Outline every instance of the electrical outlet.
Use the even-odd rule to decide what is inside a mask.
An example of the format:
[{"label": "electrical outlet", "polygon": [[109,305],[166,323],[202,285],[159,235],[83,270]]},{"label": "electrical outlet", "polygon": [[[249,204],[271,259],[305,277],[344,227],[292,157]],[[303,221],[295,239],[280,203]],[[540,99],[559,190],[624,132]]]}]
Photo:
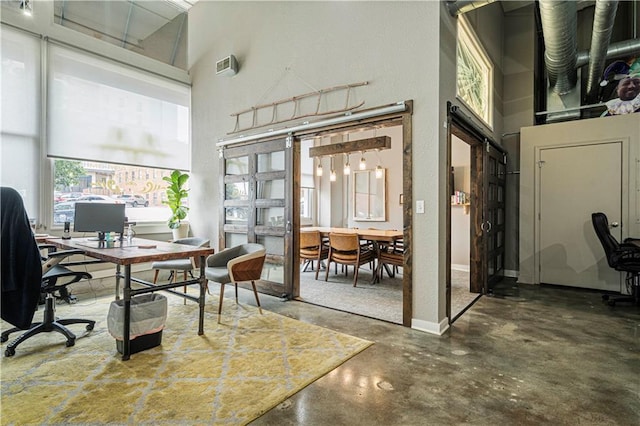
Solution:
[{"label": "electrical outlet", "polygon": [[425,212],[425,207],[424,200],[417,200],[416,203],[416,213],[419,214],[424,214]]}]

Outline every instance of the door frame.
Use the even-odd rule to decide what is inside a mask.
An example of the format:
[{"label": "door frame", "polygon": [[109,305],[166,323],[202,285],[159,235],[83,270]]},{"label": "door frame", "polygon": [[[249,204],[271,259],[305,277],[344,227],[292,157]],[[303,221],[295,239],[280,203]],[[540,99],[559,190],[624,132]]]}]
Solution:
[{"label": "door frame", "polygon": [[[486,220],[485,215],[487,199],[485,164],[485,155],[486,147],[494,148],[504,154],[505,150],[484,134],[472,120],[459,110],[460,108],[447,102],[447,172],[451,171],[452,136],[456,137],[470,145],[471,168],[470,207],[469,205],[470,223],[470,291],[481,294],[486,294],[490,292],[488,277],[488,241],[486,232],[482,228]],[[450,325],[457,317],[452,319],[451,304],[451,206],[450,199],[446,199],[446,268],[445,275],[446,315]],[[446,192],[448,198],[452,190],[450,179],[447,179]]]},{"label": "door frame", "polygon": [[[403,138],[403,193],[403,237],[405,250],[404,254],[403,275],[403,316],[402,325],[410,328],[413,314],[412,261],[412,243],[413,237],[412,210],[413,200],[412,194],[413,188],[412,181],[409,177],[413,176],[412,128],[413,101],[409,99],[406,103],[406,110],[345,123],[329,125],[309,131],[300,131],[292,133],[296,147],[297,159],[295,165],[293,204],[299,207],[300,203],[300,141],[305,138],[340,132],[352,131],[367,126],[377,125],[382,126],[401,126]],[[294,229],[293,248],[293,256],[291,260],[295,270],[293,280],[292,294],[294,298],[300,296],[299,269],[299,210],[296,210],[297,225]]]}]

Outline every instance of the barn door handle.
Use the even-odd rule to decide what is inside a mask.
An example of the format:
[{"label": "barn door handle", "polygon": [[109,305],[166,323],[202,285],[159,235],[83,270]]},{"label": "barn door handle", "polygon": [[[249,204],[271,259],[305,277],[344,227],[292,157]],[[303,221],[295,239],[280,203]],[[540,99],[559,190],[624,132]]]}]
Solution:
[{"label": "barn door handle", "polygon": [[487,221],[487,225],[488,225],[486,232],[490,232],[492,228],[492,226],[491,222]]}]

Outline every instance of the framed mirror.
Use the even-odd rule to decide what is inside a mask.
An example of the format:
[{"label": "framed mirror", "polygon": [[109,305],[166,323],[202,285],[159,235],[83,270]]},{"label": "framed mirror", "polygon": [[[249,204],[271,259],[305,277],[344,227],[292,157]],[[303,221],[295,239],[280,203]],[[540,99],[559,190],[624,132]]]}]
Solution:
[{"label": "framed mirror", "polygon": [[382,169],[380,176],[376,176],[376,170],[370,170],[354,171],[353,192],[353,219],[356,221],[386,221],[386,169]]}]

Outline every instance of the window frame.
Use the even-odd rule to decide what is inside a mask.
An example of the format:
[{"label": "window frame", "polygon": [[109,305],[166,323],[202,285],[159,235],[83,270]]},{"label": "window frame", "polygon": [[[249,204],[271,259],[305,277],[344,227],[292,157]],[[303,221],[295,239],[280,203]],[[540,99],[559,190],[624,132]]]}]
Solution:
[{"label": "window frame", "polygon": [[[469,22],[464,16],[459,16],[457,27],[456,60],[456,98],[462,103],[479,119],[492,131],[494,127],[494,65],[482,43]],[[486,99],[486,112],[476,109],[475,105],[467,99],[459,84],[460,80],[459,75],[461,71],[460,56],[461,45],[466,50],[479,68],[482,68],[483,79],[486,87],[482,94],[478,97]]]}]

